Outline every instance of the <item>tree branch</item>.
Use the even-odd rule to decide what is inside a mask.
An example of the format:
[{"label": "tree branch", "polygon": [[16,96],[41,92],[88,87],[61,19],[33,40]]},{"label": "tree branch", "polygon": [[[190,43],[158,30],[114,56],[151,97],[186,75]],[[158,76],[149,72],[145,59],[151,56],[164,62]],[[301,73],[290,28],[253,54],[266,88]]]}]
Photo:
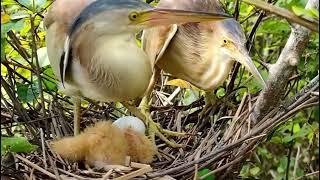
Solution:
[{"label": "tree branch", "polygon": [[[299,25],[293,25],[289,38],[276,63],[271,66],[269,74],[269,77],[267,81],[267,85],[264,90],[260,93],[253,113],[255,121],[254,123],[261,120],[269,111],[280,103],[280,99],[282,99],[285,92],[285,88],[287,84],[289,78],[292,74],[294,69],[299,62],[300,57],[302,53],[306,46],[309,39],[310,30],[306,28]],[[305,8],[307,9],[312,8],[318,8],[319,4],[319,0],[309,0]]]},{"label": "tree branch", "polygon": [[[277,15],[281,17],[286,18],[288,21],[299,24],[308,28],[312,30],[313,31],[319,32],[319,21],[308,20],[308,19],[295,15],[295,14],[288,10],[283,8],[274,6],[265,2],[261,0],[244,0],[242,1],[252,5],[253,5],[259,8],[267,11]],[[318,5],[310,7],[306,6],[306,10],[307,8],[313,8],[318,9],[319,3]]]}]

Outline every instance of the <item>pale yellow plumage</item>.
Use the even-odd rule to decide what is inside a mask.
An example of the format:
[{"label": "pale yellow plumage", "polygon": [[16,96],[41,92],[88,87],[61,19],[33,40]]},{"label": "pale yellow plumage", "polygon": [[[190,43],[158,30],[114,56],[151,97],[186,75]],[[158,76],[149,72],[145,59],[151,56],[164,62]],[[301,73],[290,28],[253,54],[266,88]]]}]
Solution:
[{"label": "pale yellow plumage", "polygon": [[[84,97],[100,101],[129,101],[142,96],[148,87],[154,64],[144,51],[137,46],[135,38],[135,34],[143,29],[155,26],[189,22],[216,21],[229,18],[227,14],[222,13],[218,14],[212,14],[204,12],[198,12],[167,9],[160,9],[154,8],[139,0],[80,0],[76,3],[72,0],[56,0],[49,11],[44,23],[47,28],[47,34],[46,38],[49,60],[55,73],[58,77],[62,84],[61,89],[65,94],[75,97],[75,122],[74,124],[75,134],[79,134],[79,116],[80,102],[79,98]],[[149,122],[150,116],[146,114],[142,115],[134,108],[129,107],[140,118],[144,120],[146,124],[152,127],[159,127],[153,122]],[[164,47],[169,44],[169,40],[167,44],[164,41]]]},{"label": "pale yellow plumage", "polygon": [[[176,77],[183,79],[191,83],[204,90],[211,90],[216,88],[222,84],[227,77],[232,67],[234,62],[232,58],[226,56],[225,58],[219,56],[220,47],[223,45],[223,37],[227,35],[228,30],[224,23],[219,21],[220,22],[198,23],[190,23],[178,26],[176,31],[169,31],[176,25],[172,25],[164,27],[156,27],[145,30],[143,35],[144,49],[151,59],[153,59],[155,64],[160,68]],[[222,8],[216,0],[205,0],[194,2],[187,2],[180,0],[176,1],[168,0],[161,0],[157,7],[170,8],[175,8],[199,11],[204,10],[210,12],[223,12]],[[243,43],[245,42],[245,38],[243,32],[239,32],[242,37],[238,39],[243,39]],[[236,21],[232,19],[224,20],[232,23],[236,23]],[[164,45],[166,41],[168,45]],[[162,50],[163,54],[159,54]]]},{"label": "pale yellow plumage", "polygon": [[[151,65],[145,54],[137,47],[134,36],[125,34],[115,35],[95,36],[95,34],[88,34],[78,39],[74,46],[73,53],[75,56],[71,61],[70,75],[66,77],[65,88],[61,88],[67,95],[74,96],[84,96],[94,100],[107,101],[128,101],[142,96],[148,85],[151,75]],[[49,11],[47,17],[50,17],[51,22],[48,26],[46,39],[49,59],[56,75],[60,74],[59,69],[60,59],[62,54],[67,31],[71,21],[68,22],[64,19],[58,17],[62,16],[57,9],[59,4],[53,4],[53,9]],[[126,50],[126,53],[118,53],[117,49]],[[75,11],[75,14],[80,13]],[[62,1],[59,0],[54,3]]]},{"label": "pale yellow plumage", "polygon": [[[242,63],[258,79],[264,84],[263,79],[254,65],[245,47],[246,39],[239,23],[233,19],[226,19],[222,21],[193,23],[155,27],[144,30],[142,38],[143,46],[144,50],[155,65],[157,69],[162,69],[166,72],[171,74],[177,78],[182,79],[189,82],[203,90],[206,90],[206,95],[205,97],[206,105],[200,115],[201,117],[207,109],[216,102],[215,97],[212,93],[214,89],[218,88],[227,78],[232,68],[235,61]],[[214,13],[223,13],[224,11],[218,0],[161,0],[156,7],[165,8],[180,9],[198,11],[204,11]],[[153,81],[149,87],[149,90],[145,98],[147,103],[153,84],[157,79],[160,71],[158,70],[154,75]]]}]

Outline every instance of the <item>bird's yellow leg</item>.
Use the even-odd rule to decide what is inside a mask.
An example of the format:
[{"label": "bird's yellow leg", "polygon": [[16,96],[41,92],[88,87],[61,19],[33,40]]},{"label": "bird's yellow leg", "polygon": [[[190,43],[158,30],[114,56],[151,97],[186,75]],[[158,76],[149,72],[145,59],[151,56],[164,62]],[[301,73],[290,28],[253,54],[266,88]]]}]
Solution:
[{"label": "bird's yellow leg", "polygon": [[146,125],[149,137],[152,142],[152,143],[156,144],[155,141],[155,136],[157,136],[167,144],[172,147],[175,148],[183,147],[183,145],[177,143],[169,140],[165,135],[170,136],[184,136],[187,134],[167,130],[163,129],[160,124],[153,121],[151,117],[149,112],[149,108],[148,104],[145,104],[145,103],[147,99],[148,98],[144,97],[141,102],[139,107],[138,108],[128,102],[123,102],[122,104],[132,113],[140,119],[143,120]]},{"label": "bird's yellow leg", "polygon": [[205,91],[204,99],[205,103],[205,105],[202,110],[199,114],[199,118],[202,119],[203,117],[209,109],[217,104],[217,100],[218,100],[214,92],[212,91]]},{"label": "bird's yellow leg", "polygon": [[151,140],[155,143],[155,136],[157,136],[167,144],[172,147],[175,148],[183,147],[183,145],[177,143],[169,140],[166,136],[176,136],[178,137],[187,135],[184,133],[176,132],[165,129],[162,128],[160,124],[153,121],[150,114],[149,107],[150,107],[148,103],[149,101],[147,96],[145,96],[142,100],[139,106],[139,108],[141,112],[145,118],[145,123],[147,127],[149,136],[150,136]]},{"label": "bird's yellow leg", "polygon": [[86,161],[84,164],[84,165],[87,170],[91,173],[94,172],[94,171]]},{"label": "bird's yellow leg", "polygon": [[167,130],[162,128],[160,124],[153,121],[150,114],[150,107],[149,103],[151,95],[154,85],[160,74],[160,70],[156,66],[155,71],[155,72],[152,78],[149,86],[145,94],[145,95],[140,103],[139,107],[137,108],[129,103],[128,102],[124,102],[123,104],[129,111],[142,120],[143,120],[146,125],[148,130],[148,134],[152,142],[155,144],[155,136],[157,136],[167,144],[172,147],[176,148],[181,147],[183,147],[183,145],[177,143],[169,140],[166,136],[184,136],[187,134]]},{"label": "bird's yellow leg", "polygon": [[74,106],[74,135],[78,135],[80,132],[80,115],[81,103],[81,99],[79,97],[75,97],[73,98]]}]

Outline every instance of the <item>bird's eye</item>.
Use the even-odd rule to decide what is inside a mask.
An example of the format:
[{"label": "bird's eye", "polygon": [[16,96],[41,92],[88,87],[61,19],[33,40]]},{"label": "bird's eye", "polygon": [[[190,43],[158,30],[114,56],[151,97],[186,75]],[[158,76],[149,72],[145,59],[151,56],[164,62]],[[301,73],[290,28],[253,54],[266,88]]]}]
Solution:
[{"label": "bird's eye", "polygon": [[228,46],[229,42],[229,40],[225,39],[223,39],[223,42],[221,46],[223,47]]},{"label": "bird's eye", "polygon": [[137,12],[133,12],[129,14],[129,19],[132,21],[136,20],[138,18],[139,14]]}]

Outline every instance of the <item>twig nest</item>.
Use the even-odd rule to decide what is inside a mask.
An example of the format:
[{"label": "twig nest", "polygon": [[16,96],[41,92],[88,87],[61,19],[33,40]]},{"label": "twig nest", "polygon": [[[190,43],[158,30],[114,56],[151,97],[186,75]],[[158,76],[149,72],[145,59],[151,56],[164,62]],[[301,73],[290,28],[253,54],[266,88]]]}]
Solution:
[{"label": "twig nest", "polygon": [[121,129],[124,129],[131,128],[136,131],[140,133],[145,133],[146,127],[142,120],[139,119],[139,118],[132,116],[125,116],[123,117],[122,117],[113,122],[112,124]]}]

